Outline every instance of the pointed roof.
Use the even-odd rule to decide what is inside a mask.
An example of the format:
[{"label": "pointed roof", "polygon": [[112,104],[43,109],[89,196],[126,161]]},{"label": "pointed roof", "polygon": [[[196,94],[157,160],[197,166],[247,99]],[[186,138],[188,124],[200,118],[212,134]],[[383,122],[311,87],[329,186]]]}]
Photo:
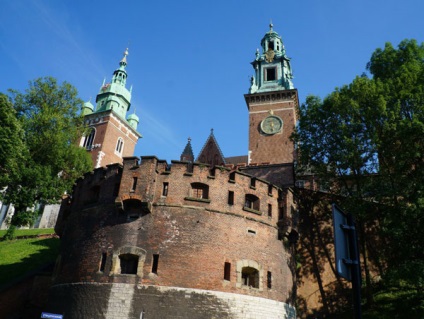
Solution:
[{"label": "pointed roof", "polygon": [[196,160],[196,162],[200,162],[208,164],[212,166],[219,165],[223,165],[226,163],[225,158],[213,133],[213,127],[210,134],[198,156]]},{"label": "pointed roof", "polygon": [[194,160],[194,156],[191,144],[191,139],[189,136],[188,141],[180,157],[180,160],[183,161],[193,162]]}]

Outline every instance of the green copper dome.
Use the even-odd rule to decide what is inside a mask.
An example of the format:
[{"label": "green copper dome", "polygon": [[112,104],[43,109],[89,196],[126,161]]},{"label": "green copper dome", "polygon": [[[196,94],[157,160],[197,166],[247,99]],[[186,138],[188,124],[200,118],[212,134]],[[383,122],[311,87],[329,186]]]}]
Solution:
[{"label": "green copper dome", "polygon": [[88,101],[84,103],[82,109],[82,114],[83,116],[93,113],[94,107],[92,103],[90,102],[92,101]]},{"label": "green copper dome", "polygon": [[251,77],[251,85],[249,89],[249,94],[284,90],[293,89],[294,87],[292,81],[293,76],[290,63],[290,58],[287,57],[284,45],[281,37],[273,29],[273,24],[269,24],[270,30],[265,34],[261,41],[262,54],[257,48],[255,60],[251,63],[255,71],[255,75]]}]

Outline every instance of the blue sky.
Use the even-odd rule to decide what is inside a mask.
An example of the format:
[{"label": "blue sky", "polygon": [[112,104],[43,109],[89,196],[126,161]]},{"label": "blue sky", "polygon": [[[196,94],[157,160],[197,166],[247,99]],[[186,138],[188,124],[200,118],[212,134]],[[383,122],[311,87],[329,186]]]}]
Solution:
[{"label": "blue sky", "polygon": [[1,0],[0,5],[0,54],[1,66],[0,93],[10,88],[24,90],[30,80],[43,76],[54,76],[60,81],[67,81],[75,86],[83,100],[94,99],[105,77],[109,82],[125,49],[129,45],[127,86],[133,85],[132,107],[140,118],[139,130],[144,137],[139,141],[134,156],[155,155],[165,160],[178,159],[190,136],[196,157],[200,151],[212,128],[225,156],[247,155],[248,135],[248,115],[243,95],[247,93],[253,69],[250,64],[263,36],[269,29],[270,18],[285,44],[287,55],[292,58],[293,82],[299,93],[301,104],[309,93],[324,97],[337,87],[351,82],[354,77],[363,73],[373,51],[390,41],[396,46],[404,38],[415,38],[419,42],[424,42],[424,0],[320,0],[265,1],[241,0],[118,1],[56,0]]}]

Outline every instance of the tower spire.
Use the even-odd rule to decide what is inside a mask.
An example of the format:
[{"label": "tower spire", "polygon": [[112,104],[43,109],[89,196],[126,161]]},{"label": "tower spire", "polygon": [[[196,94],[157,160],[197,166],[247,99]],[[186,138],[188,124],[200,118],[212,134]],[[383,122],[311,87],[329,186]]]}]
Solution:
[{"label": "tower spire", "polygon": [[194,156],[191,144],[191,139],[192,138],[188,137],[188,141],[180,157],[180,160],[183,161],[193,162],[194,160]]}]

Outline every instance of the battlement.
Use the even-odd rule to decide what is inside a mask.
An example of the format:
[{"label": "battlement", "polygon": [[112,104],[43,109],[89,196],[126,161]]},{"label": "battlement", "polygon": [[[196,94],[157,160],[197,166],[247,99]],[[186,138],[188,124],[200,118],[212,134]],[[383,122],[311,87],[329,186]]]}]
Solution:
[{"label": "battlement", "polygon": [[115,202],[121,209],[125,210],[125,200],[137,201],[146,213],[151,213],[155,206],[183,206],[223,213],[236,214],[248,218],[253,218],[260,222],[272,224],[276,227],[278,220],[283,218],[285,208],[283,204],[282,190],[266,181],[237,170],[232,170],[228,168],[219,166],[211,167],[205,164],[176,161],[172,161],[170,166],[166,161],[160,160],[153,156],[146,156],[141,158],[133,157],[124,158],[123,170],[119,192]]}]

